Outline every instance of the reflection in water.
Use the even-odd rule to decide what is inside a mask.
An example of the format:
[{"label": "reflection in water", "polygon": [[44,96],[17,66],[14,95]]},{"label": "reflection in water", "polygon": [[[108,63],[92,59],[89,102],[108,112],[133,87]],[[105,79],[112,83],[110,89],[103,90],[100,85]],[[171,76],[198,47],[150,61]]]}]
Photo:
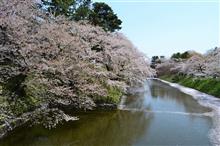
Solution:
[{"label": "reflection in water", "polygon": [[135,91],[136,91],[134,95],[131,95],[126,98],[127,99],[124,106],[124,109],[132,109],[130,110],[134,109],[147,110],[145,109],[151,110],[151,105],[149,101],[148,103],[148,98],[151,98],[152,94],[151,91],[151,87],[152,85],[151,80],[147,80],[144,87],[142,88],[135,89]]},{"label": "reflection in water", "polygon": [[2,144],[5,145],[12,145],[16,144],[16,146],[20,146],[27,145],[33,146],[42,145],[46,146],[77,145],[83,145],[87,146],[91,145],[98,146],[108,145],[112,146],[125,145],[132,145],[139,137],[145,133],[149,126],[150,122],[153,117],[153,115],[142,112],[117,111],[113,112],[92,112],[85,114],[81,113],[80,115],[81,119],[79,121],[67,123],[63,125],[56,129],[49,131],[41,127],[27,128],[23,131],[21,136],[17,133],[22,130],[20,129],[12,134],[7,140],[7,144]]},{"label": "reflection in water", "polygon": [[81,146],[100,146],[107,145],[111,146],[132,145],[206,145],[210,145],[208,137],[208,133],[212,125],[211,119],[203,114],[211,110],[201,106],[191,97],[159,81],[152,80],[146,83],[145,89],[139,89],[136,95],[127,97],[122,110],[109,112],[105,111],[96,111],[84,113],[73,113],[81,118],[79,121],[69,122],[62,125],[55,129],[49,131],[39,126],[28,128],[23,127],[16,130],[7,137],[0,141],[0,146],[10,146],[14,145],[19,146],[76,146],[74,145]]},{"label": "reflection in water", "polygon": [[212,110],[205,107],[201,107],[198,102],[189,95],[185,94],[186,93],[181,92],[177,89],[167,85],[166,84],[159,81],[153,81],[152,84],[151,88],[152,94],[151,98],[147,98],[152,100],[151,103],[156,105],[153,106],[156,108],[165,109],[165,110],[169,109],[173,111],[179,111],[191,113],[199,113],[208,112]]}]

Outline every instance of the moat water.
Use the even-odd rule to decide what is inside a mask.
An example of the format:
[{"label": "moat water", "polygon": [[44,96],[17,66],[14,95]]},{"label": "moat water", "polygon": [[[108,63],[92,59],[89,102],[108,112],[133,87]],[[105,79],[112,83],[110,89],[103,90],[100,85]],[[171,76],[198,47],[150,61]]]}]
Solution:
[{"label": "moat water", "polygon": [[112,111],[98,111],[74,113],[74,116],[78,116],[80,118],[78,121],[74,121],[61,124],[56,129],[48,130],[40,126],[28,127],[25,126],[18,128],[12,132],[5,138],[0,141],[0,146],[106,146],[129,146],[164,145],[200,145],[198,146],[207,145],[212,145],[210,138],[210,131],[214,125],[211,116],[212,109],[201,106],[194,98],[169,85],[157,80],[148,80],[143,88],[135,90],[136,91],[134,95],[124,98],[118,110]]}]

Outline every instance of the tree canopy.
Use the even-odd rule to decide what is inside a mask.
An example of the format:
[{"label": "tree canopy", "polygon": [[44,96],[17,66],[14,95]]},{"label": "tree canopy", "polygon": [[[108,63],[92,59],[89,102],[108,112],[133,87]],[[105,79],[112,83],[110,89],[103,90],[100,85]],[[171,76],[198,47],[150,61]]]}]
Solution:
[{"label": "tree canopy", "polygon": [[105,3],[101,2],[96,2],[92,4],[92,0],[42,0],[42,5],[48,12],[52,13],[55,17],[60,15],[64,15],[71,18],[71,19],[76,21],[83,20],[87,20],[93,25],[102,27],[105,31],[108,31],[113,32],[116,30],[120,30],[122,22],[114,12],[111,8],[110,6]]},{"label": "tree canopy", "polygon": [[190,53],[187,51],[183,53],[177,52],[179,53],[174,53],[171,57],[171,58],[175,59],[173,58],[178,59],[186,59],[191,57]]},{"label": "tree canopy", "polygon": [[109,31],[113,32],[113,31],[121,29],[121,26],[122,22],[113,11],[111,8],[111,7],[104,3],[94,3],[92,9],[89,19],[92,24],[95,25],[101,26],[103,28],[107,31]]},{"label": "tree canopy", "polygon": [[76,1],[74,0],[42,0],[42,4],[46,7],[48,11],[56,16],[60,15],[64,15],[69,16],[74,12],[76,5]]}]

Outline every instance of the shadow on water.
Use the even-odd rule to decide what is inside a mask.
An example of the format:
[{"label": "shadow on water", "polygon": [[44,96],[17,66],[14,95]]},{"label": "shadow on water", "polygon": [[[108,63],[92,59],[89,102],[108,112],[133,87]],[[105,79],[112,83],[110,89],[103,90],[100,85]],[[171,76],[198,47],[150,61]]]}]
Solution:
[{"label": "shadow on water", "polygon": [[50,130],[45,129],[40,126],[36,126],[31,128],[21,127],[12,132],[8,137],[0,141],[1,146],[49,146],[88,146],[92,145],[97,146],[109,145],[110,146],[133,145],[210,145],[208,134],[212,126],[212,122],[210,117],[203,115],[203,113],[210,112],[210,109],[200,106],[194,99],[178,90],[159,81],[152,80],[147,82],[144,88],[138,89],[135,95],[129,96],[126,99],[122,110],[107,112],[109,111],[95,111],[83,113],[73,113],[81,119],[79,121],[69,122],[59,126],[56,129]]},{"label": "shadow on water", "polygon": [[92,145],[98,146],[109,145],[113,146],[124,145],[131,145],[142,135],[146,132],[145,130],[147,129],[153,116],[153,115],[142,112],[118,111],[111,112],[107,112],[95,111],[96,112],[82,113],[78,113],[80,119],[79,121],[66,123],[62,125],[57,128],[50,131],[38,126],[31,128],[24,128],[18,129],[14,132],[7,138],[6,137],[5,142],[1,143],[0,144],[4,146],[14,145],[19,146],[41,146],[39,145],[48,146],[61,146],[83,145],[87,146]]}]

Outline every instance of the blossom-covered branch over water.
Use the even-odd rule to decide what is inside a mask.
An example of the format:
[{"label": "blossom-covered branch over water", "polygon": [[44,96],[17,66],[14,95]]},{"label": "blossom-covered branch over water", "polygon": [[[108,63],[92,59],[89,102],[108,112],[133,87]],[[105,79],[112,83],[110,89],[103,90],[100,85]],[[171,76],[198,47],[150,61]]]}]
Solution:
[{"label": "blossom-covered branch over water", "polygon": [[[117,33],[106,32],[103,28],[89,24],[88,21],[83,21],[75,22],[63,16],[59,16],[55,17],[38,8],[36,4],[28,0],[21,1],[17,0],[2,0],[0,4],[0,82],[1,92],[0,96],[1,100],[0,109],[0,124],[6,127],[12,122],[19,118],[19,123],[26,122],[21,118],[30,119],[35,119],[34,123],[49,121],[49,125],[53,125],[66,117],[65,112],[66,109],[79,110],[85,110],[94,108],[95,106],[112,104],[113,105],[118,103],[122,95],[125,94],[129,87],[138,86],[142,85],[146,78],[154,75],[154,71],[150,68],[145,56],[137,50],[127,38],[123,34]],[[5,128],[6,130],[1,130],[2,136],[9,129]],[[30,115],[25,113],[34,112]]]}]

